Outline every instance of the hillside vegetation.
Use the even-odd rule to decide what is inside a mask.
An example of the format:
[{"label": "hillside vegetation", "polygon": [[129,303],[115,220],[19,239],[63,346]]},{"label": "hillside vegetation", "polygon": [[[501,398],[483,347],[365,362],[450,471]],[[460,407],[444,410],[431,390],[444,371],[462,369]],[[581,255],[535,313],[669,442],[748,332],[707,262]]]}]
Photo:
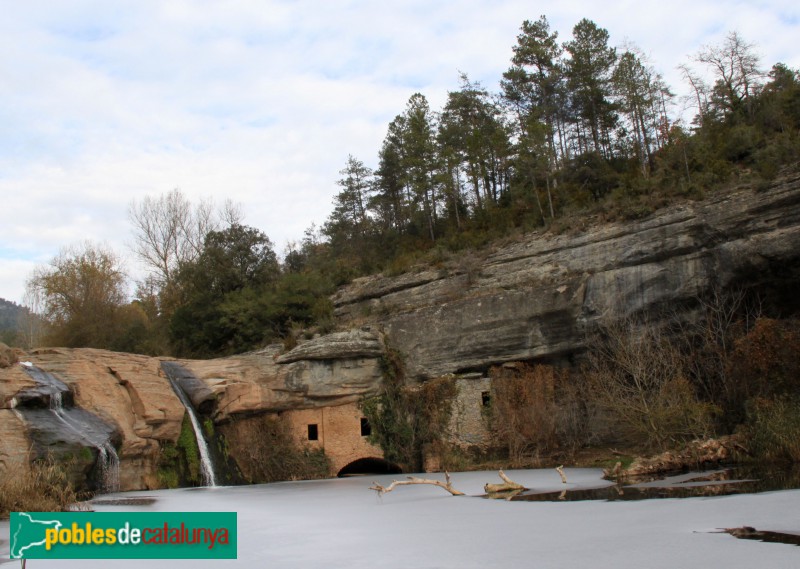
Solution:
[{"label": "hillside vegetation", "polygon": [[449,93],[443,109],[431,109],[425,96],[417,92],[389,125],[374,170],[352,155],[343,167],[330,216],[321,227],[313,227],[279,259],[267,234],[242,223],[241,206],[190,202],[177,190],[130,204],[135,255],[149,268],[148,277],[136,284],[135,300],[129,301],[130,282],[118,253],[90,243],[68,246],[48,265],[39,267],[29,278],[29,296],[48,324],[42,332],[32,330],[25,343],[99,347],[152,354],[209,357],[242,352],[279,339],[292,346],[301,330],[327,331],[334,327],[329,294],[352,278],[379,271],[397,275],[419,262],[433,263],[500,238],[534,229],[554,232],[581,226],[585,220],[636,219],[676,200],[700,199],[709,192],[744,182],[757,187],[796,163],[800,154],[800,75],[780,63],[764,69],[753,46],[735,33],[693,55],[683,70],[695,115],[691,125],[675,117],[680,103],[650,62],[636,48],[613,48],[608,31],[586,18],[575,25],[571,37],[562,41],[543,18],[524,22],[512,47],[511,64],[500,80],[500,92],[493,93],[462,74],[459,88]]}]

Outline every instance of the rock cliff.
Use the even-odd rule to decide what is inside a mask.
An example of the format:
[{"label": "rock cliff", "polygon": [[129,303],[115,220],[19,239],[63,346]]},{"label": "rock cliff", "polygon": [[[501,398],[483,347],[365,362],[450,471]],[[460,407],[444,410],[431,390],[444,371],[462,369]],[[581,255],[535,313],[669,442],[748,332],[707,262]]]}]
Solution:
[{"label": "rock cliff", "polygon": [[[404,355],[409,378],[422,380],[450,373],[477,371],[505,362],[567,356],[582,350],[587,329],[600,321],[619,319],[636,313],[693,307],[698,297],[715,287],[746,286],[757,290],[765,301],[793,313],[800,308],[797,285],[800,274],[800,175],[788,176],[759,191],[747,188],[668,208],[646,220],[600,225],[577,233],[528,235],[513,243],[442,265],[395,277],[375,276],[360,279],[339,291],[333,299],[340,325],[351,329],[306,341],[288,352],[278,345],[224,359],[177,361],[186,373],[177,379],[196,409],[219,424],[241,416],[352,404],[377,390],[382,377],[380,359],[387,344]],[[101,451],[91,453],[80,437],[46,425],[54,400],[65,399],[85,423],[104,435],[119,453],[121,490],[159,487],[158,467],[165,443],[178,440],[185,412],[156,358],[88,349],[47,349],[23,353],[3,347],[0,351],[0,470],[25,468],[32,455],[53,451],[82,456],[72,476],[87,476]],[[39,383],[25,367],[26,361],[54,378],[52,386]]]},{"label": "rock cliff", "polygon": [[470,260],[395,277],[375,276],[360,279],[339,291],[333,298],[337,317],[344,323],[371,323],[385,331],[389,345],[405,354],[408,374],[419,380],[449,373],[484,369],[491,365],[511,361],[558,357],[582,350],[586,329],[598,321],[618,319],[633,314],[696,305],[696,298],[715,287],[745,286],[757,289],[765,300],[796,311],[795,291],[800,273],[800,174],[783,178],[759,192],[749,187],[713,196],[707,200],[668,207],[647,220],[599,225],[588,230],[557,235],[534,234]]},{"label": "rock cliff", "polygon": [[[161,368],[161,361],[155,358],[90,349],[43,349],[17,355],[21,363],[8,363],[0,371],[0,471],[27,466],[28,460],[50,454],[78,457],[69,473],[79,485],[93,486],[85,480],[95,468],[98,456],[87,438],[62,423],[52,409],[53,392],[70,400],[70,413],[80,414],[81,423],[98,425],[119,453],[119,487],[124,490],[154,488],[160,485],[157,473],[163,442],[175,443],[179,437],[185,410]],[[260,351],[216,360],[179,360],[180,364],[194,376],[180,380],[196,407],[219,423],[237,416],[352,403],[376,390],[381,379],[379,356],[383,352],[380,336],[368,331],[354,330],[311,340],[282,355],[280,346],[270,346]],[[53,378],[61,387],[44,386],[33,379],[24,364],[30,364]]]}]

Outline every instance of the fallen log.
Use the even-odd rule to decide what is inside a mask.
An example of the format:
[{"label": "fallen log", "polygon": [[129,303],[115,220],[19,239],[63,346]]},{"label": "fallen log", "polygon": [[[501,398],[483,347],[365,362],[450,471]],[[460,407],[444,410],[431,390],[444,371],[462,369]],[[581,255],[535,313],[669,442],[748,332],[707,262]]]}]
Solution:
[{"label": "fallen log", "polygon": [[375,490],[380,495],[390,492],[398,486],[417,484],[424,484],[437,486],[444,489],[454,496],[460,496],[465,494],[457,490],[452,487],[451,479],[449,473],[445,472],[446,481],[444,482],[438,480],[428,479],[424,479],[412,476],[408,476],[408,480],[402,481],[393,481],[389,486],[385,487],[373,481],[374,486],[370,487],[371,490]]},{"label": "fallen log", "polygon": [[484,489],[488,494],[528,490],[525,487],[515,482],[509,478],[507,476],[501,469],[498,473],[499,477],[505,482],[501,484],[493,484],[489,483],[485,484]]},{"label": "fallen log", "polygon": [[616,479],[620,477],[622,467],[622,463],[618,460],[613,468],[614,469],[603,469],[604,478],[609,479]]}]

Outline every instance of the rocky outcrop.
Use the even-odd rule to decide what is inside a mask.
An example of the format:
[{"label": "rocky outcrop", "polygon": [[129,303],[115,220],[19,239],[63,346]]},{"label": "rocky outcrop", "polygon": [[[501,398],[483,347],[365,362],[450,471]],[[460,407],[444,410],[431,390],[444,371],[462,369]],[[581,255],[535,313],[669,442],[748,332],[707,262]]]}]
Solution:
[{"label": "rocky outcrop", "polygon": [[[408,378],[422,380],[450,373],[465,373],[508,362],[569,356],[583,349],[587,330],[598,323],[644,312],[691,307],[700,295],[715,287],[748,286],[763,292],[762,299],[794,312],[800,309],[800,298],[796,294],[800,265],[800,175],[783,179],[759,192],[747,188],[717,195],[702,202],[679,204],[642,221],[599,225],[579,233],[529,235],[513,243],[445,264],[396,277],[374,276],[358,280],[338,292],[333,299],[339,322],[353,329],[312,339],[287,352],[279,344],[242,355],[206,361],[175,360],[184,371],[176,380],[201,414],[219,424],[241,416],[344,406],[376,392],[382,379],[381,358],[387,344],[403,353]],[[69,399],[70,408],[109,439],[119,453],[121,489],[145,489],[159,486],[158,464],[166,443],[178,440],[185,412],[156,358],[88,349],[48,349],[24,353],[0,347],[0,469],[8,470],[46,446],[84,455],[81,437],[52,437],[55,429],[42,429],[53,401]],[[64,383],[44,385],[23,368],[27,361]],[[350,409],[346,432],[361,440],[358,410]],[[299,415],[299,428],[325,421]]]},{"label": "rocky outcrop", "polygon": [[367,328],[360,330],[352,330],[344,332],[334,333],[319,337],[300,345],[288,352],[277,357],[276,362],[280,364],[285,364],[305,360],[322,360],[356,358],[379,358],[383,352],[383,346],[378,336]]},{"label": "rocky outcrop", "polygon": [[[99,420],[91,421],[87,415],[81,423],[108,424],[108,436],[117,448],[120,461],[120,487],[124,489],[157,488],[156,467],[161,450],[160,441],[176,440],[180,432],[184,408],[160,373],[158,360],[142,356],[89,349],[43,349],[22,355],[26,361],[60,380],[67,388],[75,408],[71,413],[87,413]],[[54,428],[48,428],[49,406],[47,387],[34,381],[21,364],[0,372],[0,407],[17,411],[13,418],[24,421],[28,440],[27,446],[40,455],[48,451],[57,455],[71,454],[80,457],[80,448],[92,449],[86,438],[55,422]],[[36,402],[36,393],[41,393],[42,403]],[[5,423],[11,422],[11,415],[6,415]]]},{"label": "rocky outcrop", "polygon": [[[356,402],[362,397],[376,392],[382,377],[379,359],[382,353],[382,340],[376,333],[364,330],[356,330],[315,338],[282,355],[280,345],[273,345],[259,351],[222,359],[181,361],[180,363],[210,389],[215,400],[214,419],[219,422],[228,420],[231,416],[264,412],[278,412],[295,409],[308,409]],[[196,392],[188,392],[196,407],[204,404]]]},{"label": "rocky outcrop", "polygon": [[582,350],[587,329],[599,322],[644,312],[656,313],[667,306],[671,311],[696,304],[697,297],[715,287],[747,286],[762,290],[765,299],[798,306],[795,291],[800,273],[800,175],[793,175],[759,191],[747,188],[716,195],[702,202],[686,203],[668,208],[646,220],[599,225],[583,232],[558,235],[534,234],[474,258],[397,277],[374,276],[358,279],[333,297],[337,318],[351,325],[369,323],[385,332],[389,344],[405,355],[408,375],[422,380],[449,373],[484,369],[491,365],[511,361],[558,357]]},{"label": "rocky outcrop", "polygon": [[[63,428],[51,409],[54,399],[69,401],[69,408],[62,411],[77,424],[89,426],[111,442],[119,454],[120,489],[126,490],[159,487],[158,466],[164,442],[175,443],[179,437],[185,410],[161,368],[161,359],[90,349],[44,349],[21,354],[23,360],[0,370],[0,470],[7,470],[49,453],[59,457],[81,456],[70,473],[81,485],[98,457],[98,450],[77,429]],[[382,376],[379,361],[383,345],[380,336],[367,330],[354,330],[311,340],[282,355],[280,345],[270,346],[260,351],[216,360],[182,360],[178,362],[187,372],[178,381],[197,409],[218,423],[227,421],[235,416],[342,405],[355,402],[377,390]]]}]

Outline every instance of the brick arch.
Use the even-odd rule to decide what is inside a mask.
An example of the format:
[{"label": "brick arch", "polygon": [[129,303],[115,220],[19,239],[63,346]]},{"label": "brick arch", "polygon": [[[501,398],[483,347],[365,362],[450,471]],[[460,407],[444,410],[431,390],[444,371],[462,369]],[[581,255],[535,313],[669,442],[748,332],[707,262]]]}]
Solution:
[{"label": "brick arch", "polygon": [[402,473],[402,469],[397,465],[382,458],[374,457],[363,457],[351,462],[338,471],[337,476],[341,477],[364,474],[398,474]]}]

